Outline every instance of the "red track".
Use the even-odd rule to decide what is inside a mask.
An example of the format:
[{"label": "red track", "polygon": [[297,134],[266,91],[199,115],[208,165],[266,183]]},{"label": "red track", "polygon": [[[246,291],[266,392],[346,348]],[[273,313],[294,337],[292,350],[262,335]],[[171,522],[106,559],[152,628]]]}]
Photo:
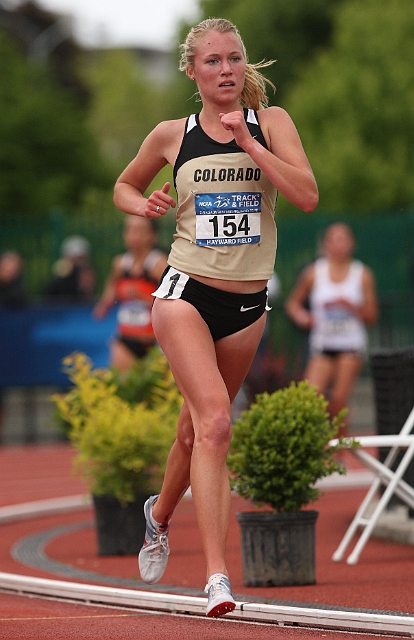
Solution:
[{"label": "red track", "polygon": [[[312,508],[318,509],[317,536],[317,584],[297,587],[247,588],[243,584],[240,556],[240,535],[234,512],[252,507],[239,498],[234,498],[227,559],[234,594],[258,597],[264,601],[272,600],[398,612],[414,613],[414,547],[370,538],[356,566],[332,562],[331,557],[366,490],[328,490]],[[180,638],[241,640],[246,637],[255,639],[328,637],[338,639],[349,637],[346,633],[242,623],[224,619],[216,621],[186,616],[143,614],[103,607],[96,607],[0,593],[0,639],[57,640],[61,638],[103,639],[154,638],[158,640]],[[56,446],[13,447],[0,449],[1,506],[84,493],[82,481],[71,476],[72,451],[67,444]],[[170,537],[171,554],[168,567],[160,583],[184,589],[200,589],[204,587],[205,569],[192,502],[185,499],[179,506],[173,520]],[[79,569],[91,571],[102,575],[101,584],[105,584],[105,576],[138,578],[136,557],[98,557],[94,528],[87,528],[54,538],[45,548],[47,557]],[[93,516],[91,509],[19,521],[1,525],[0,554],[2,572],[58,579],[63,579],[41,569],[30,568],[11,558],[11,549],[16,542],[28,536],[70,523],[90,520]],[[374,636],[358,634],[361,639]]]}]

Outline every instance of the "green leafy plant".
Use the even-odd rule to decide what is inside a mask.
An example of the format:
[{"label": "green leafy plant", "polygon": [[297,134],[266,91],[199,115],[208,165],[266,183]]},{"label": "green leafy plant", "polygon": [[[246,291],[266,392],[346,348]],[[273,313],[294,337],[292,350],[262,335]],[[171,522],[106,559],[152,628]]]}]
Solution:
[{"label": "green leafy plant", "polygon": [[336,435],[345,414],[345,409],[332,421],[329,416],[326,399],[304,380],[270,394],[266,393],[257,396],[255,401],[235,422],[232,441],[228,457],[228,466],[232,475],[231,484],[238,494],[253,501],[256,505],[268,505],[276,512],[292,512],[300,510],[303,506],[316,500],[321,492],[315,485],[318,480],[335,472],[345,473],[345,469],[333,458],[340,445],[333,447],[328,444]]},{"label": "green leafy plant", "polygon": [[93,369],[90,361],[85,354],[76,353],[64,359],[64,367],[73,386],[68,393],[53,395],[60,419],[69,425],[67,434],[78,454],[75,459],[75,469],[84,479],[91,493],[95,495],[112,494],[122,502],[132,502],[138,492],[152,492],[158,490],[164,473],[167,456],[175,437],[176,424],[182,404],[182,400],[164,356],[159,352],[150,356],[145,366],[148,374],[145,381],[146,398],[134,403],[122,397],[122,377],[108,369]]},{"label": "green leafy plant", "polygon": [[138,402],[144,402],[150,408],[154,407],[162,401],[167,387],[171,388],[175,388],[175,383],[170,371],[168,363],[165,357],[156,346],[148,351],[147,355],[143,358],[137,359],[132,367],[126,372],[121,372],[115,368],[110,370],[109,384],[116,384],[117,394],[130,404],[135,404]]},{"label": "green leafy plant", "polygon": [[[137,359],[133,366],[126,372],[121,372],[115,368],[97,370],[93,373],[110,388],[115,384],[115,393],[131,405],[143,402],[150,408],[163,401],[166,386],[175,387],[175,383],[170,371],[167,361],[158,348],[154,346],[144,358]],[[72,354],[63,360],[64,371],[68,374],[69,378],[75,374],[75,358],[79,356],[87,365],[89,369],[83,368],[83,374],[78,373],[76,380],[81,380],[82,375],[89,375],[92,369],[91,363],[84,354]],[[55,402],[54,420],[61,432],[68,437],[72,427],[71,422],[66,419],[65,414],[59,410],[56,400],[61,396],[56,395],[52,398]],[[80,391],[76,382],[66,396],[67,400],[76,407],[81,401],[79,395]],[[78,358],[76,367],[79,367],[80,362]]]}]

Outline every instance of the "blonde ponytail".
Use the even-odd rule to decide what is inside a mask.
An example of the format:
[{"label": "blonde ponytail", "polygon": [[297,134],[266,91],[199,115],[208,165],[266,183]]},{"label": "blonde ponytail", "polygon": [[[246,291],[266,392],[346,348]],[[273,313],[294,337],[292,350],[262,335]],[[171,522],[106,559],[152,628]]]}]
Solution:
[{"label": "blonde ponytail", "polygon": [[246,63],[245,82],[241,97],[241,101],[244,106],[255,110],[259,110],[267,107],[268,105],[269,99],[266,93],[266,84],[270,85],[275,93],[276,87],[271,81],[258,71],[258,69],[269,66],[275,62],[273,61],[261,61],[260,63],[254,64]]}]

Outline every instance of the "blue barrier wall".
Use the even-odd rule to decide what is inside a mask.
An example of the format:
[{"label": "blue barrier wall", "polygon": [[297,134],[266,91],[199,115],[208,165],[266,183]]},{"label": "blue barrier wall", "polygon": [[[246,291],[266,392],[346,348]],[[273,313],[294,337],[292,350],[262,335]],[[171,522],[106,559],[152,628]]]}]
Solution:
[{"label": "blue barrier wall", "polygon": [[30,306],[20,310],[0,309],[0,387],[15,386],[58,385],[68,385],[67,375],[62,371],[62,359],[74,351],[84,352],[89,356],[95,367],[107,367],[109,360],[109,342],[115,331],[116,310],[112,309],[105,319],[96,321],[92,316],[93,305],[56,305],[47,304],[39,306]]}]

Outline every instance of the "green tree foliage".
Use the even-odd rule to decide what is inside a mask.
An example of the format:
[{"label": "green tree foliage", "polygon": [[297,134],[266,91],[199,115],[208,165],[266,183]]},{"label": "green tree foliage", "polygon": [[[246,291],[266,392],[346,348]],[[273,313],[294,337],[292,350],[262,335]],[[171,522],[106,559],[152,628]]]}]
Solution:
[{"label": "green tree foliage", "polygon": [[77,204],[90,186],[106,186],[108,179],[106,171],[100,159],[96,145],[85,124],[83,111],[63,89],[57,85],[45,67],[29,63],[19,48],[6,32],[0,29],[0,58],[2,62],[2,72],[0,76],[0,180],[0,212],[32,212],[42,211],[57,205],[69,208]]},{"label": "green tree foliage", "polygon": [[411,0],[349,0],[338,9],[332,49],[321,53],[305,70],[299,83],[291,93],[286,107],[297,125],[317,179],[321,195],[320,204],[324,209],[357,211],[412,206],[414,198],[414,4]]},{"label": "green tree foliage", "polygon": [[277,86],[277,95],[271,98],[271,104],[282,104],[287,88],[297,77],[301,64],[310,58],[314,50],[329,43],[332,29],[332,8],[345,0],[271,0],[213,0],[199,0],[203,17],[224,17],[236,24],[243,38],[251,62],[258,62],[263,59],[276,60],[276,64],[266,70],[266,76]]},{"label": "green tree foliage", "polygon": [[145,77],[142,65],[133,51],[115,49],[103,51],[86,57],[83,72],[84,77],[92,92],[92,101],[89,116],[90,125],[99,141],[103,155],[112,166],[115,178],[134,157],[147,134],[162,120],[166,117],[166,108],[167,92],[157,84]]}]

